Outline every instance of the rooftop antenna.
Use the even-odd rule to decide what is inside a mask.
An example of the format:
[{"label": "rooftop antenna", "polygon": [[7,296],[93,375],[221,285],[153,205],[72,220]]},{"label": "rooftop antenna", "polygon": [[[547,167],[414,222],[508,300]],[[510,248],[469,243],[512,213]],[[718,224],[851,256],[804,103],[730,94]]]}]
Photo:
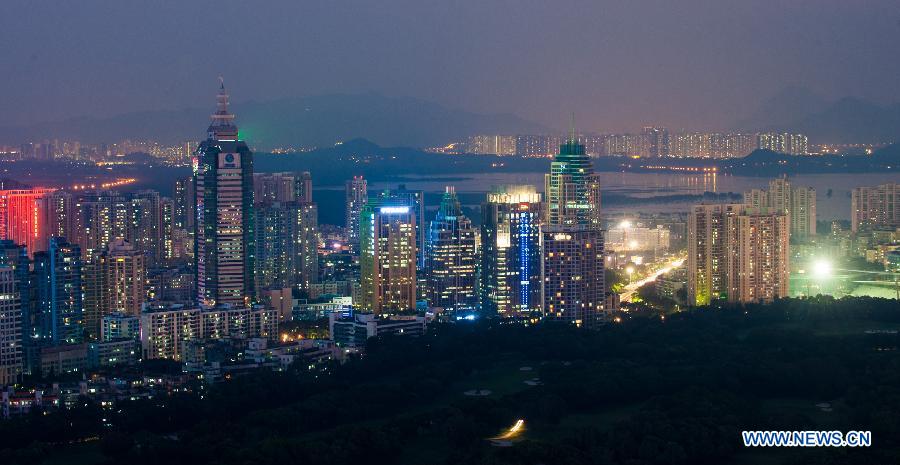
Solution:
[{"label": "rooftop antenna", "polygon": [[570,142],[571,140],[574,144],[577,140],[576,141],[575,121],[575,115],[573,111],[571,114],[570,136]]}]

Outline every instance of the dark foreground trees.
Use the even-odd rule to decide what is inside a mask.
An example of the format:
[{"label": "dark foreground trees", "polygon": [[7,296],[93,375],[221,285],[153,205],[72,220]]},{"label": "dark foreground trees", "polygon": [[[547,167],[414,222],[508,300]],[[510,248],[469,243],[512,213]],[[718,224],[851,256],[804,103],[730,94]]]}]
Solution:
[{"label": "dark foreground trees", "polygon": [[[660,318],[654,315],[626,317],[623,322],[593,333],[551,324],[527,328],[486,322],[435,327],[427,337],[371,340],[365,357],[322,372],[264,373],[214,386],[203,398],[188,394],[152,401],[121,403],[114,412],[91,405],[64,412],[0,423],[0,455],[12,463],[39,463],[48,458],[64,464],[67,456],[47,444],[94,436],[102,439],[72,447],[89,449],[97,463],[273,464],[278,463],[578,464],[829,463],[897,463],[900,458],[900,335],[900,309],[895,301],[863,298],[838,300],[821,298],[808,300],[783,300],[772,305],[735,308],[706,308]],[[866,449],[745,450],[740,439],[741,430],[834,430],[873,430],[873,447]],[[520,418],[527,420],[526,432],[510,447],[493,447],[487,440]],[[463,390],[490,385],[495,392],[488,396],[464,396]],[[527,376],[540,379],[540,385],[522,385],[520,366],[534,367]],[[827,412],[815,404],[829,404]]]}]

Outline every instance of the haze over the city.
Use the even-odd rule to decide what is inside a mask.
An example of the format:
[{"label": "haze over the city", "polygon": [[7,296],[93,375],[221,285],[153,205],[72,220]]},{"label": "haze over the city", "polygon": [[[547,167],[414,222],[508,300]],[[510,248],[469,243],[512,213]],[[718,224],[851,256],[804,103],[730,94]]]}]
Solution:
[{"label": "haze over the city", "polygon": [[393,97],[412,97],[478,113],[509,113],[551,128],[561,128],[573,109],[581,127],[616,131],[654,123],[676,128],[726,129],[751,116],[768,99],[789,87],[803,99],[833,101],[850,96],[886,105],[900,100],[900,65],[893,44],[900,42],[900,3],[893,1],[651,1],[494,1],[434,2],[406,1],[272,1],[262,7],[252,2],[210,1],[148,3],[122,2],[34,2],[4,1],[4,25],[0,30],[2,72],[0,76],[0,126],[18,126],[82,116],[105,117],[136,111],[208,108],[216,78],[223,73],[237,102],[339,93],[378,93]]}]

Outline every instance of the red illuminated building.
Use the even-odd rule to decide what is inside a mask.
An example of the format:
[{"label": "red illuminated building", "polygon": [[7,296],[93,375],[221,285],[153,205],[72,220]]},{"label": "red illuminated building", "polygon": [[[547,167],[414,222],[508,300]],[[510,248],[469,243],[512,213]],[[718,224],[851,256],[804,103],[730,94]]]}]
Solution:
[{"label": "red illuminated building", "polygon": [[0,239],[9,239],[20,245],[25,245],[30,256],[36,251],[46,249],[46,229],[39,199],[56,189],[46,188],[33,188],[35,189],[0,190]]}]

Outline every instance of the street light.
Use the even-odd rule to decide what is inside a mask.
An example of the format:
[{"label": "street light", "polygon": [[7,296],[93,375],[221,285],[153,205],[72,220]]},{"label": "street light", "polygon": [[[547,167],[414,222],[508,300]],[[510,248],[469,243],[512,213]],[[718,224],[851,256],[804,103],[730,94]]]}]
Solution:
[{"label": "street light", "polygon": [[628,266],[625,270],[628,276],[629,280],[629,284],[631,284],[632,280],[632,276],[635,271],[635,268],[632,266]]},{"label": "street light", "polygon": [[830,277],[832,273],[832,265],[830,261],[823,259],[819,259],[814,262],[812,269],[813,269],[813,273],[817,278],[822,279]]},{"label": "street light", "polygon": [[831,262],[825,259],[817,259],[810,266],[810,272],[806,279],[807,297],[811,297],[811,281],[814,279],[818,281],[819,289],[821,293],[822,287],[822,282],[826,280],[831,276],[833,268]]}]

